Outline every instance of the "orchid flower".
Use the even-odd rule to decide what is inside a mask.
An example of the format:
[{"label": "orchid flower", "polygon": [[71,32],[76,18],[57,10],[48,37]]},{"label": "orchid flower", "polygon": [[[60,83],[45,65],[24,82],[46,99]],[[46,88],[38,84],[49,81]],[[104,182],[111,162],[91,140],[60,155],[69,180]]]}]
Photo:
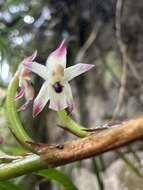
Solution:
[{"label": "orchid flower", "polygon": [[45,81],[42,86],[39,93],[35,99],[34,101],[33,112],[33,117],[37,116],[43,109],[47,103],[50,100],[49,107],[50,108],[56,111],[62,110],[66,108],[68,108],[70,113],[73,111],[74,107],[74,103],[71,88],[69,84],[69,80],[70,81],[77,76],[91,69],[95,65],[88,64],[84,64],[80,63],[70,67],[66,68],[66,58],[67,50],[65,45],[65,41],[63,40],[59,47],[54,51],[51,53],[47,59],[46,66],[40,64],[36,62],[31,62],[25,61],[23,64],[26,68],[42,77]]},{"label": "orchid flower", "polygon": [[20,90],[17,95],[16,94],[15,100],[18,100],[24,96],[25,96],[26,101],[18,110],[18,111],[25,110],[27,107],[29,103],[34,97],[34,89],[32,85],[30,79],[31,81],[31,71],[22,65],[27,64],[33,63],[32,62],[35,58],[37,54],[36,50],[32,55],[24,59],[20,65],[17,73],[19,78],[19,84]]}]

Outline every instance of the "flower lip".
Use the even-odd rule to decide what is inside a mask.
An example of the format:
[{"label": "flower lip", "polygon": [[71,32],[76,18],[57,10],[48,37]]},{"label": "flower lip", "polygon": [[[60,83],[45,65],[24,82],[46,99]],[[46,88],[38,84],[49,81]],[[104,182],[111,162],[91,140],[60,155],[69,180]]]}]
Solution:
[{"label": "flower lip", "polygon": [[59,83],[61,82],[56,82],[53,86],[54,89],[56,93],[61,93],[63,90],[63,86]]}]

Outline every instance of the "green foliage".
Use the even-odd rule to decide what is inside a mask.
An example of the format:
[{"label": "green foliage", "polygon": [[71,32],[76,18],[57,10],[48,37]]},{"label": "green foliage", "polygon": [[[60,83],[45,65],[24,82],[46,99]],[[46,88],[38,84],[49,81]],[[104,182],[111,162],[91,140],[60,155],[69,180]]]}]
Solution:
[{"label": "green foliage", "polygon": [[0,190],[25,190],[23,188],[9,181],[2,181],[4,182],[0,182]]},{"label": "green foliage", "polygon": [[134,164],[136,163],[133,163],[129,158],[125,158],[127,157],[120,151],[116,150],[116,152],[119,156],[126,164],[129,170],[138,176],[142,178],[143,178],[143,174],[141,173],[139,168]]},{"label": "green foliage", "polygon": [[42,170],[37,173],[39,175],[43,177],[45,177],[49,179],[53,180],[57,182],[61,185],[63,186],[68,190],[77,190],[77,189],[76,187],[68,177],[60,171],[52,168],[50,169],[51,168],[43,170]]},{"label": "green foliage", "polygon": [[5,145],[0,145],[0,150],[6,153],[6,154],[10,154],[15,155],[23,154],[27,153],[27,150],[23,149],[25,148],[14,146],[7,145],[3,144]]},{"label": "green foliage", "polygon": [[101,161],[101,156],[98,156],[92,159],[93,169],[98,181],[98,183],[100,190],[104,190],[104,186],[102,178],[102,170],[104,167],[102,162]]}]

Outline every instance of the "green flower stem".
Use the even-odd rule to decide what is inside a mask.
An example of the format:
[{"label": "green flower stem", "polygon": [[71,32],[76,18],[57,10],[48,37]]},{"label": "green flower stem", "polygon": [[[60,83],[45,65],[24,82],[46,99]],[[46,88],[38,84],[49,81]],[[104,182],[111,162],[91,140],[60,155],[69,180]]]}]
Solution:
[{"label": "green flower stem", "polygon": [[46,165],[41,161],[40,156],[33,154],[32,154],[28,156],[24,156],[23,159],[19,159],[19,160],[9,163],[5,164],[1,164],[0,167],[0,181],[6,180],[11,178],[15,178],[15,177],[19,176],[36,171],[42,169],[46,168]]},{"label": "green flower stem", "polygon": [[25,147],[29,149],[29,145],[25,142],[28,141],[32,141],[32,140],[25,131],[22,125],[20,120],[16,109],[14,97],[15,97],[18,86],[19,80],[16,74],[11,81],[8,87],[7,94],[6,102],[7,114],[9,121],[10,122],[9,127],[13,134],[20,143]]},{"label": "green flower stem", "polygon": [[[7,94],[6,102],[7,114],[10,123],[9,126],[10,130],[23,147],[25,147],[25,148],[33,151],[30,145],[25,142],[27,141],[32,141],[32,140],[28,135],[24,129],[19,118],[16,108],[15,103],[14,97],[15,97],[18,86],[19,80],[17,74],[16,74],[11,81],[8,87]],[[0,165],[0,181],[5,180],[19,176],[30,172],[39,170],[47,167],[44,162],[44,161],[41,160],[40,156],[39,156],[35,154],[30,154],[32,155],[25,156],[21,159],[19,159],[10,163]]]},{"label": "green flower stem", "polygon": [[85,137],[90,133],[86,131],[85,132],[86,128],[83,127],[78,124],[73,120],[72,120],[66,112],[65,110],[61,110],[63,111],[58,111],[58,115],[59,117],[63,122],[65,126],[66,129],[70,131],[77,136],[81,137],[81,138]]}]

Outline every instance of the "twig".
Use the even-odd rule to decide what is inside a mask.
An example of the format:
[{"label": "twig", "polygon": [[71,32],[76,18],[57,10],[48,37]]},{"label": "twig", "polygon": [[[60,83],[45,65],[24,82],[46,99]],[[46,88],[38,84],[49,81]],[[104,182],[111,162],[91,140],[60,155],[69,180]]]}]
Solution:
[{"label": "twig", "polygon": [[[88,136],[89,135],[94,132],[99,132],[103,130],[106,130],[112,127],[105,125],[107,126],[100,126],[93,128],[84,128],[80,130],[88,132],[89,132]],[[61,125],[58,124],[57,126],[68,132],[69,132],[76,136],[81,137],[79,134],[75,133],[74,132],[70,130],[71,129],[65,126]]]},{"label": "twig", "polygon": [[96,26],[96,28],[94,27],[88,38],[78,52],[76,58],[76,62],[81,62],[82,61],[84,56],[86,52],[90,47],[96,39],[97,35],[98,32],[100,27],[100,23],[99,22]]},{"label": "twig", "polygon": [[[117,0],[116,7],[116,16],[115,20],[116,32],[116,37],[119,48],[122,58],[122,64],[123,64],[121,80],[121,85],[119,91],[119,93],[116,106],[114,112],[113,111],[112,121],[114,121],[118,115],[120,111],[123,104],[124,99],[126,92],[127,74],[128,72],[127,67],[129,64],[129,67],[132,71],[135,77],[139,80],[138,76],[137,78],[137,73],[134,67],[133,66],[131,61],[129,57],[127,52],[127,48],[125,44],[122,39],[121,30],[121,19],[123,3],[123,0]],[[120,156],[122,153],[120,151],[116,151],[116,153]],[[124,155],[124,160],[126,160],[126,158]],[[130,149],[131,151],[131,148]]]},{"label": "twig", "polygon": [[75,132],[70,130],[70,129],[65,126],[58,124],[57,125],[58,127],[68,132],[69,132],[74,135],[80,137],[80,135],[79,135]]},{"label": "twig", "polygon": [[122,1],[124,0],[117,0],[116,7],[116,17],[115,21],[116,31],[116,37],[120,52],[121,52],[123,68],[122,68],[121,85],[120,90],[119,88],[119,93],[116,106],[113,114],[113,118],[112,118],[114,121],[119,112],[122,106],[124,99],[126,87],[127,77],[127,65],[129,60],[128,57],[127,53],[127,49],[125,45],[122,40],[121,33],[121,19]]}]

